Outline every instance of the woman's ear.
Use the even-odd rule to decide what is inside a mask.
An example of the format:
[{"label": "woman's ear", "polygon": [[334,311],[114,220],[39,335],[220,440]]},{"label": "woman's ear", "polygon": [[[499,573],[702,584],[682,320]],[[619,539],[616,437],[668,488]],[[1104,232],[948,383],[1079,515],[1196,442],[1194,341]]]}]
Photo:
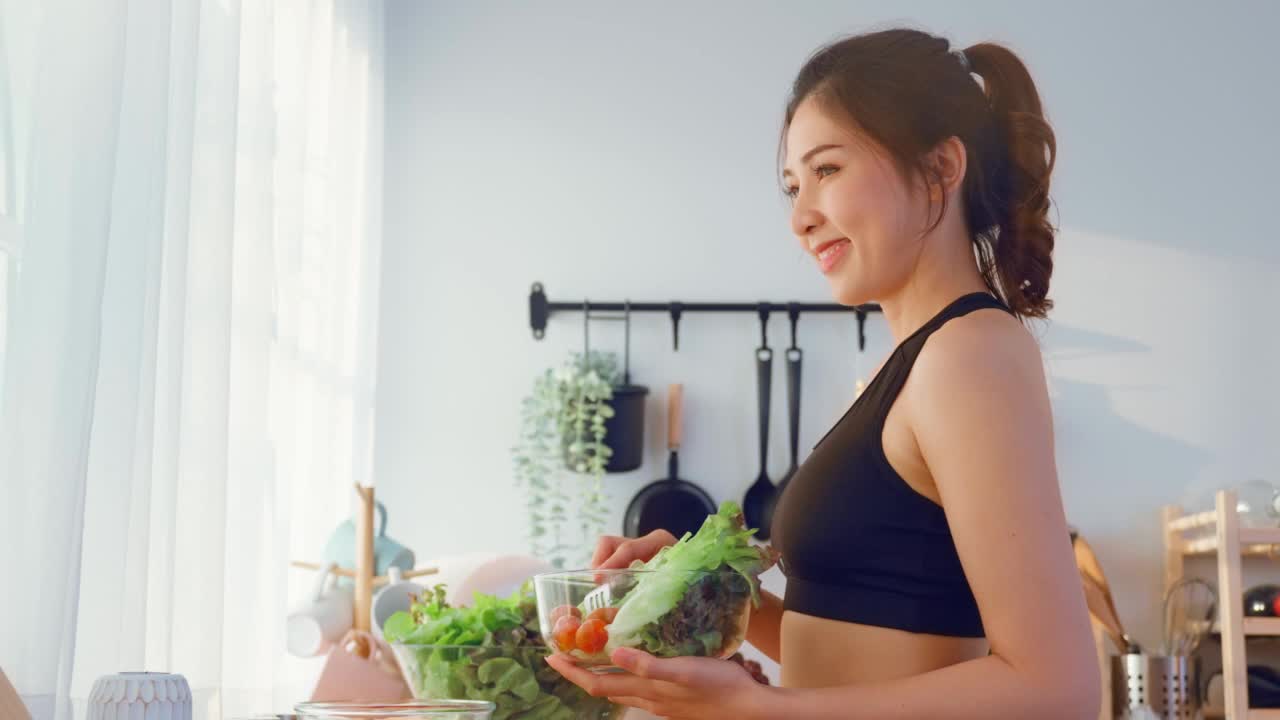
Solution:
[{"label": "woman's ear", "polygon": [[936,223],[941,221],[941,215],[947,205],[942,200],[960,191],[964,180],[967,164],[967,156],[964,144],[958,137],[952,136],[940,142],[924,155],[916,176],[917,183],[922,183],[924,193],[929,210],[926,214],[925,228],[931,229]]},{"label": "woman's ear", "polygon": [[935,198],[938,193],[949,195],[959,190],[963,183],[967,166],[967,153],[963,143],[957,136],[952,136],[942,141],[931,150],[926,158],[930,185],[930,196]]}]

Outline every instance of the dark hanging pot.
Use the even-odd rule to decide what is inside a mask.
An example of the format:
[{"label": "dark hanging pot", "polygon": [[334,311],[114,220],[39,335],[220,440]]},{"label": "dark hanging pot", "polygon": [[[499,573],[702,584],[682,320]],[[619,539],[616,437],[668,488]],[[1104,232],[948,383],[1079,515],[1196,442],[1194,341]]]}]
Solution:
[{"label": "dark hanging pot", "polygon": [[[624,314],[625,331],[624,370],[621,384],[613,386],[609,404],[615,415],[606,420],[604,442],[612,451],[605,468],[607,473],[620,473],[634,471],[642,465],[644,450],[645,406],[649,390],[646,386],[631,384],[629,369],[630,331],[630,304],[628,300]],[[589,358],[589,327],[590,319],[589,303],[584,303],[584,360]]]},{"label": "dark hanging pot", "polygon": [[624,370],[622,384],[613,386],[613,396],[610,403],[615,415],[606,421],[605,442],[613,451],[606,468],[607,473],[619,473],[633,471],[641,467],[644,450],[645,406],[649,390],[646,386],[631,384],[629,368],[630,342],[630,304],[627,300],[624,313]]},{"label": "dark hanging pot", "polygon": [[612,449],[612,454],[606,466],[606,473],[619,473],[633,471],[642,465],[644,446],[644,417],[646,398],[649,389],[644,386],[625,384],[613,388],[613,397],[610,404],[616,414],[605,422],[606,429],[605,442]]}]

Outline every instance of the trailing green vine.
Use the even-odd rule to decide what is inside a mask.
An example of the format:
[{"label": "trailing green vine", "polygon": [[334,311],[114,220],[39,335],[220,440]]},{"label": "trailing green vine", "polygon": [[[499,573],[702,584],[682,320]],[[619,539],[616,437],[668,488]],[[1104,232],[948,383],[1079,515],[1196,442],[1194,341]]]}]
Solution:
[{"label": "trailing green vine", "polygon": [[[556,568],[586,565],[596,539],[604,531],[608,509],[602,481],[612,451],[605,443],[605,422],[615,414],[610,404],[613,385],[619,379],[615,354],[591,351],[586,357],[576,352],[562,367],[548,369],[536,378],[531,393],[523,400],[520,440],[512,450],[517,485],[526,489],[531,552],[550,561]],[[569,487],[577,479],[577,492],[570,494]]]}]

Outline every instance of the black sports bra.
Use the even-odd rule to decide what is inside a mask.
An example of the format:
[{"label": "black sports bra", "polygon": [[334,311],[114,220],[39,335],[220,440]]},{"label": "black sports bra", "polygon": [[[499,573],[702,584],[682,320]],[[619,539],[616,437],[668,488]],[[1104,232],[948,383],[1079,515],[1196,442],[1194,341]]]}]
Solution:
[{"label": "black sports bra", "polygon": [[949,320],[980,309],[1007,307],[989,293],[974,293],[959,297],[898,345],[870,384],[839,421],[822,438],[788,484],[779,501],[772,528],[773,544],[781,553],[786,578],[785,609],[819,617],[923,633],[963,637],[984,637],[981,616],[959,560],[943,508],[908,485],[891,466],[882,447],[884,422],[927,338]]}]

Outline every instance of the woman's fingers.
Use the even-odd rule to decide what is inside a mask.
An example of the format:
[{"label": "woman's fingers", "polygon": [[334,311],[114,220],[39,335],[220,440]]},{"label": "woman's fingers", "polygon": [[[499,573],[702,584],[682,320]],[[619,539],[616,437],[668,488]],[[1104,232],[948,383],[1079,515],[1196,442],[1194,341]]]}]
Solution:
[{"label": "woman's fingers", "polygon": [[651,680],[660,680],[682,685],[688,682],[688,675],[680,662],[682,658],[659,659],[648,653],[630,648],[619,648],[612,654],[611,659],[615,664],[636,676]]},{"label": "woman's fingers", "polygon": [[594,569],[601,567],[603,563],[611,557],[621,545],[629,540],[623,537],[605,535],[598,540],[593,556],[591,560],[590,567]]},{"label": "woman's fingers", "polygon": [[652,688],[652,683],[643,678],[622,673],[597,674],[580,667],[562,655],[552,655],[546,658],[547,663],[572,682],[580,687],[593,697],[638,697],[644,694],[645,688]]},{"label": "woman's fingers", "polygon": [[628,696],[612,696],[607,699],[612,703],[640,709],[655,715],[659,714],[655,703],[645,698]]},{"label": "woman's fingers", "polygon": [[[592,566],[598,569],[626,569],[632,562],[638,560],[647,562],[664,547],[674,544],[676,540],[672,534],[664,530],[656,530],[640,538],[631,539],[608,536],[601,538],[597,545],[596,554],[599,564]],[[612,548],[611,552],[605,555],[606,548]]]},{"label": "woman's fingers", "polygon": [[626,569],[636,559],[644,560],[642,550],[636,547],[634,540],[621,545],[601,564],[600,569]]},{"label": "woman's fingers", "polygon": [[[617,544],[612,544],[612,551],[598,564],[597,569],[626,569],[635,559],[646,560],[652,556],[652,552],[645,558],[646,549],[644,539],[608,538],[608,540],[618,540]],[[598,551],[602,548],[598,547]]]}]

